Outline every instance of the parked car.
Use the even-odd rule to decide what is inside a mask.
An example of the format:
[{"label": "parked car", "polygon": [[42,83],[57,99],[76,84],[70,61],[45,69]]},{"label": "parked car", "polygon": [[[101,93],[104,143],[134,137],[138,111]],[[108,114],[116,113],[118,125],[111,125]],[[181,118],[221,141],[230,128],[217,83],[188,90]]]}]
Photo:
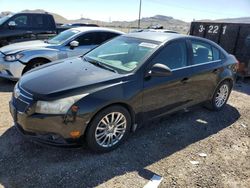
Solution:
[{"label": "parked car", "polygon": [[15,87],[13,96],[9,106],[16,126],[22,134],[40,142],[57,145],[73,145],[86,140],[88,147],[95,151],[102,152],[110,151],[115,148],[125,140],[130,132],[149,120],[204,102],[212,110],[220,110],[225,106],[234,83],[234,77],[236,70],[236,60],[234,56],[230,55],[218,45],[206,39],[177,34],[150,32],[143,33],[132,33],[118,37],[100,46],[83,56],[49,64],[45,67],[32,70],[23,76]]},{"label": "parked car", "polygon": [[82,55],[104,42],[112,38],[125,33],[114,30],[104,28],[94,27],[81,27],[72,29],[63,32],[51,39],[46,41],[38,40],[34,41],[24,42],[13,44],[0,48],[0,77],[15,80],[19,79],[23,74],[32,69],[39,66],[56,60],[70,57],[75,56]]},{"label": "parked car", "polygon": [[63,24],[62,27],[70,28],[79,27],[99,27],[99,26],[95,24],[81,23],[71,23],[69,24]]},{"label": "parked car", "polygon": [[137,32],[157,32],[170,33],[174,33],[178,34],[178,32],[172,30],[164,29],[135,29],[137,30],[133,30],[132,33]]},{"label": "parked car", "polygon": [[10,15],[0,18],[0,47],[13,43],[17,42],[33,40],[41,40],[50,38],[67,29],[67,28],[56,27],[56,24],[54,19],[53,16],[47,13],[26,13],[22,12],[24,13],[19,13],[12,15]]}]

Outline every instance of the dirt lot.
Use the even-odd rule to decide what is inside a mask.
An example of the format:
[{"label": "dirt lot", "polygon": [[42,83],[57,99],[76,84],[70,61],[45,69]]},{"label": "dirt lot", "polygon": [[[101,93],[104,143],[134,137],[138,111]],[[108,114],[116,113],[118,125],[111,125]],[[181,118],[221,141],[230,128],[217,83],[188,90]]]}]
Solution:
[{"label": "dirt lot", "polygon": [[[69,149],[51,148],[37,145],[23,139],[12,126],[12,120],[8,110],[8,104],[14,84],[0,79],[0,187],[92,187],[96,186],[101,187],[142,187],[149,181],[153,174],[157,174],[164,177],[159,187],[249,187],[250,182],[250,81],[246,83],[237,84],[228,104],[223,111],[217,113],[209,111],[201,107],[197,107],[188,112],[176,114],[170,117],[154,122],[135,133],[131,135],[128,141],[115,151],[103,154],[94,154],[84,148],[76,149]],[[197,161],[200,163],[195,165],[189,161]],[[199,156],[200,153],[206,153],[206,157]]]}]

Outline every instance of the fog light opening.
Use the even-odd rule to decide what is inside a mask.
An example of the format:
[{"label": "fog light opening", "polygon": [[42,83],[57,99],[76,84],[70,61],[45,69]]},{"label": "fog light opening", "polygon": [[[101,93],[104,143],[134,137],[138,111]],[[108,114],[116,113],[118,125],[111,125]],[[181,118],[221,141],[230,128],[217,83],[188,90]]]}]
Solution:
[{"label": "fog light opening", "polygon": [[80,131],[74,131],[70,132],[70,134],[71,138],[76,139],[80,137]]}]

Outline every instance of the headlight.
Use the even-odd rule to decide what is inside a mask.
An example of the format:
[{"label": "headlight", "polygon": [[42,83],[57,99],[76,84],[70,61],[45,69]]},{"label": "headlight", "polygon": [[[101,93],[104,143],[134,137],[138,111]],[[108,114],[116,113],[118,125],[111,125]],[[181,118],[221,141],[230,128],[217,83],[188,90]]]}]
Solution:
[{"label": "headlight", "polygon": [[21,54],[9,54],[11,55],[6,55],[5,58],[5,60],[10,62],[15,61],[23,57],[25,55]]},{"label": "headlight", "polygon": [[88,94],[89,93],[85,94],[69,97],[53,101],[38,101],[36,105],[36,113],[47,114],[66,114],[71,106],[78,101],[84,97],[88,95]]}]

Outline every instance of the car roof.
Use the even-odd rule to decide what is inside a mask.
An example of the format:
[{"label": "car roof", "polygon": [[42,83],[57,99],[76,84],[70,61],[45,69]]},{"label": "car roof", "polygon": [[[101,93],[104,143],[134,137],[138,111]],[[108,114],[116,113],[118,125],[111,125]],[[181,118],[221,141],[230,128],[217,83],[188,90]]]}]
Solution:
[{"label": "car roof", "polygon": [[113,29],[111,29],[103,27],[92,27],[84,26],[86,27],[82,26],[84,27],[76,27],[69,29],[72,30],[77,30],[81,32],[87,32],[92,31],[90,32],[97,31],[103,31],[117,33],[121,34],[125,34],[126,33]]},{"label": "car roof", "polygon": [[193,39],[206,42],[212,44],[217,47],[220,48],[219,45],[212,41],[205,38],[195,36],[180,34],[176,33],[172,33],[156,32],[138,32],[134,33],[130,33],[123,36],[130,37],[154,41],[162,43],[165,43],[171,40],[184,38],[187,39]]},{"label": "car roof", "polygon": [[188,37],[185,35],[173,33],[156,32],[139,32],[137,33],[130,33],[125,35],[125,36],[130,37],[141,39],[150,40],[158,42],[164,43],[173,39],[182,38]]}]

